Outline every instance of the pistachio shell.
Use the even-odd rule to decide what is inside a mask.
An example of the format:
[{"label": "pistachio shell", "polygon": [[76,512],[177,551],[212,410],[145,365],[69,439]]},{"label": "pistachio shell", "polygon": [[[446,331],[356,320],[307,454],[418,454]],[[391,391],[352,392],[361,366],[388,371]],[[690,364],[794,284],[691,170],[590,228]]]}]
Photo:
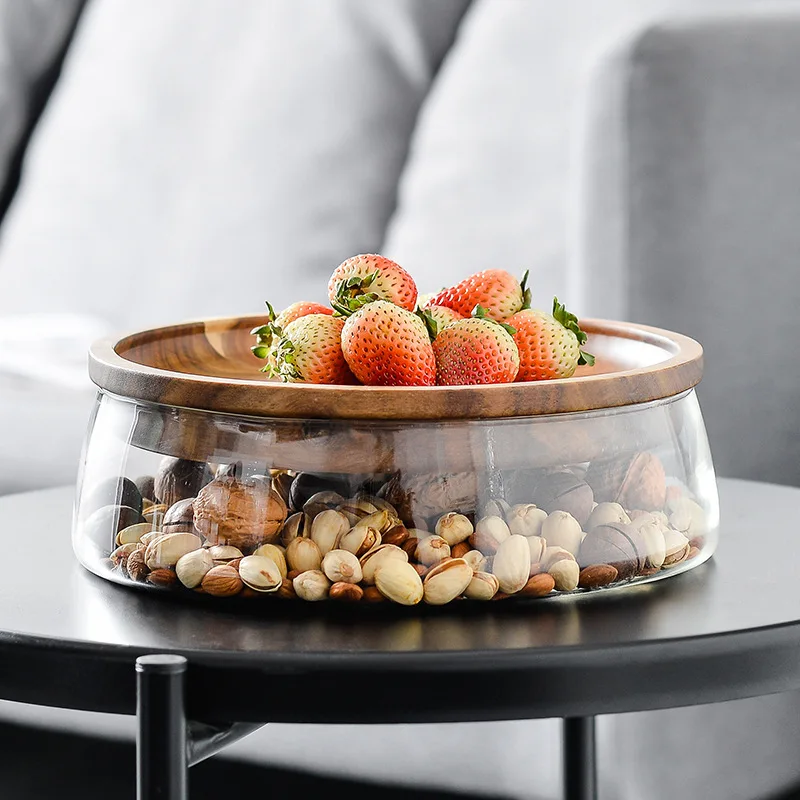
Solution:
[{"label": "pistachio shell", "polygon": [[202,548],[190,552],[182,556],[176,563],[175,570],[178,578],[184,586],[191,589],[199,586],[205,576],[215,565],[213,558],[207,549]]},{"label": "pistachio shell", "polygon": [[176,533],[165,535],[148,545],[145,554],[145,563],[152,570],[163,568],[173,567],[182,556],[202,547],[202,540],[196,535],[189,533]]},{"label": "pistachio shell", "polygon": [[495,555],[492,567],[492,571],[499,581],[500,590],[507,594],[513,594],[524,587],[529,577],[530,571],[530,549],[526,537],[517,534],[513,534],[500,544]]},{"label": "pistachio shell", "polygon": [[375,584],[379,591],[388,599],[396,603],[404,605],[417,605],[423,598],[424,591],[421,578],[414,568],[410,564],[397,559],[388,559],[375,570]]},{"label": "pistachio shell", "polygon": [[499,582],[496,576],[490,573],[478,571],[474,575],[464,592],[466,597],[472,600],[491,600],[499,590]]},{"label": "pistachio shell", "polygon": [[450,602],[463,593],[473,578],[473,569],[462,559],[454,558],[432,568],[427,574],[423,583],[423,593],[425,602],[431,605],[442,605]]},{"label": "pistachio shell", "polygon": [[283,576],[277,564],[270,558],[260,555],[244,556],[239,563],[239,576],[245,585],[256,591],[267,593],[275,592],[281,587]]},{"label": "pistachio shell", "polygon": [[378,546],[361,557],[360,562],[362,568],[363,582],[372,586],[375,582],[375,572],[385,561],[393,559],[398,559],[403,562],[408,562],[408,554],[400,548],[394,545],[387,544]]},{"label": "pistachio shell", "polygon": [[122,529],[116,534],[116,543],[118,546],[132,543],[137,543],[141,541],[142,536],[153,531],[153,525],[149,522],[135,524]]},{"label": "pistachio shell", "polygon": [[251,554],[257,556],[263,556],[272,560],[276,565],[281,573],[282,577],[286,578],[288,570],[285,555],[285,550],[279,546],[274,544],[263,544]]}]

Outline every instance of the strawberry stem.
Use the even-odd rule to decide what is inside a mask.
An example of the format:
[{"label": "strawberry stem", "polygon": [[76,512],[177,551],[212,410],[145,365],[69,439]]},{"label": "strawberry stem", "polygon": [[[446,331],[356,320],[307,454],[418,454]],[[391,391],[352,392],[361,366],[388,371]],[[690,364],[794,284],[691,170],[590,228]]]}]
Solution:
[{"label": "strawberry stem", "polygon": [[531,290],[527,287],[527,283],[529,276],[529,270],[526,270],[520,282],[520,286],[522,293],[522,305],[521,310],[528,309],[531,307]]},{"label": "strawberry stem", "polygon": [[380,270],[376,270],[362,278],[358,274],[342,280],[338,283],[331,306],[334,310],[335,316],[348,317],[368,303],[381,299],[379,295],[369,290],[372,284],[376,281],[380,274]]},{"label": "strawberry stem", "polygon": [[426,327],[431,342],[434,341],[438,334],[438,324],[429,310],[418,307],[417,308],[414,313],[422,320]]},{"label": "strawberry stem", "polygon": [[[552,316],[568,330],[572,332],[576,336],[579,346],[584,344],[587,340],[587,333],[580,328],[578,320],[576,316],[566,310],[565,306],[558,301],[557,297],[554,296]],[[595,358],[592,354],[579,350],[580,354],[578,364],[593,366],[595,362]]]},{"label": "strawberry stem", "polygon": [[486,320],[499,326],[506,330],[510,335],[514,335],[517,331],[514,327],[503,322],[495,320],[488,316],[487,310],[479,304],[477,304],[470,315],[474,318]]}]

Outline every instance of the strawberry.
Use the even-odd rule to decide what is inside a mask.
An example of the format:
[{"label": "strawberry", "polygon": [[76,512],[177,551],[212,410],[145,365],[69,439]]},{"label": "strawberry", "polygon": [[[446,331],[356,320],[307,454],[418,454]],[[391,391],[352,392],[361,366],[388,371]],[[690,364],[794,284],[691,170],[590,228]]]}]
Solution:
[{"label": "strawberry", "polygon": [[267,300],[266,304],[268,309],[267,322],[263,325],[253,329],[250,334],[257,336],[257,345],[252,350],[260,349],[263,354],[258,357],[266,357],[266,351],[260,348],[270,348],[273,337],[271,325],[273,325],[282,329],[298,318],[311,314],[318,314],[333,315],[333,310],[316,302],[302,301],[293,303],[277,315],[271,304]]},{"label": "strawberry", "polygon": [[426,303],[426,308],[435,305],[448,307],[459,313],[464,317],[468,317],[478,305],[485,308],[488,316],[497,321],[504,321],[522,309],[528,307],[530,302],[530,292],[526,287],[528,271],[520,282],[508,272],[503,270],[486,270],[469,276],[454,287],[443,290]]},{"label": "strawberry", "polygon": [[417,311],[418,315],[422,316],[431,334],[433,340],[447,325],[466,318],[458,312],[444,306],[431,305]]},{"label": "strawberry", "polygon": [[388,301],[378,300],[369,303],[351,315],[344,324],[341,340],[343,353],[348,365],[358,380],[367,385],[398,386],[421,386],[434,385],[436,378],[434,354],[425,324],[417,315]]},{"label": "strawberry", "polygon": [[402,267],[385,257],[374,254],[360,254],[347,259],[335,270],[330,279],[328,287],[328,294],[332,307],[341,315],[348,316],[367,303],[379,299],[388,301],[410,311],[415,309],[417,298],[417,288],[413,279]]},{"label": "strawberry", "polygon": [[268,364],[264,369],[273,377],[279,378],[285,382],[304,382],[322,384],[351,384],[355,382],[342,353],[341,336],[344,321],[340,318],[325,314],[308,314],[291,322],[283,329],[272,324],[273,341],[268,354]]},{"label": "strawberry", "polygon": [[490,319],[482,307],[478,305],[472,318],[459,320],[446,326],[433,341],[433,348],[436,360],[437,374],[437,385],[459,385],[509,383],[514,381],[520,366],[520,356],[512,335],[514,329]]},{"label": "strawberry", "polygon": [[552,315],[542,311],[529,309],[523,310],[511,317],[507,322],[517,330],[514,336],[520,355],[520,367],[516,381],[529,381],[571,377],[577,366],[585,364],[594,365],[594,357],[580,349],[586,341],[586,333],[580,329],[577,318],[554,298]]}]

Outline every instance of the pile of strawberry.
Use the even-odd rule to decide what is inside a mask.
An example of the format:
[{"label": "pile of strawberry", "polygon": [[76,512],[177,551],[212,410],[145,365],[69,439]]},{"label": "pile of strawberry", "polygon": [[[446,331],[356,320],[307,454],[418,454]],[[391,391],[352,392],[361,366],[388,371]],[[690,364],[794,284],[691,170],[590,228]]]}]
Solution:
[{"label": "pile of strawberry", "polygon": [[594,358],[580,349],[587,339],[576,318],[554,298],[552,314],[530,309],[530,292],[525,287],[527,272],[521,282],[504,270],[488,270],[471,275],[456,286],[419,300],[415,281],[402,267],[381,255],[361,254],[344,261],[334,272],[327,286],[331,307],[309,302],[296,302],[277,315],[268,303],[269,321],[251,332],[258,338],[252,353],[268,362],[262,371],[286,382],[411,386],[490,384],[570,377],[579,364],[594,364]]}]

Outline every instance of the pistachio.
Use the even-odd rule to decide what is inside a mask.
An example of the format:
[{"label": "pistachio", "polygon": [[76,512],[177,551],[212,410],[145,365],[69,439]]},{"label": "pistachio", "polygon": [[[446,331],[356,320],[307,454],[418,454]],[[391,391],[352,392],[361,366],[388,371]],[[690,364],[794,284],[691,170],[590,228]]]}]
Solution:
[{"label": "pistachio", "polygon": [[398,517],[395,507],[389,502],[383,498],[372,495],[365,495],[359,498],[365,500],[375,507],[376,510],[387,510],[393,518],[397,519]]},{"label": "pistachio", "polygon": [[575,590],[578,584],[580,573],[580,568],[576,561],[572,561],[567,559],[561,559],[552,564],[547,571],[550,576],[554,579],[556,590],[569,592]]},{"label": "pistachio", "polygon": [[329,594],[329,599],[348,602],[357,602],[361,600],[364,594],[364,590],[356,584],[344,582],[337,582],[330,587]]},{"label": "pistachio", "polygon": [[216,564],[225,564],[243,556],[242,551],[238,548],[231,545],[214,545],[208,548],[209,553]]},{"label": "pistachio", "polygon": [[201,547],[203,542],[199,537],[189,533],[175,533],[166,535],[152,542],[145,551],[145,561],[148,567],[152,570],[161,568],[172,567],[176,564],[180,557]]},{"label": "pistachio", "polygon": [[384,597],[396,603],[409,606],[417,604],[422,600],[424,592],[422,580],[414,568],[409,564],[398,559],[386,559],[375,571],[375,585]]},{"label": "pistachio", "polygon": [[523,588],[529,578],[530,568],[530,551],[527,538],[517,534],[512,534],[499,545],[492,566],[493,573],[498,578],[500,590],[507,594],[512,594]]},{"label": "pistachio", "polygon": [[313,521],[321,512],[328,510],[332,510],[345,503],[345,498],[336,492],[331,490],[324,490],[316,493],[309,498],[303,505],[302,511]]},{"label": "pistachio", "polygon": [[473,569],[462,559],[453,558],[432,567],[426,575],[423,584],[423,593],[424,601],[431,605],[442,605],[448,603],[463,594],[473,577]]},{"label": "pistachio", "polygon": [[328,552],[322,560],[322,570],[328,579],[333,583],[341,582],[358,583],[362,580],[362,569],[358,559],[353,553],[343,549],[335,549]]},{"label": "pistachio", "polygon": [[646,559],[646,566],[655,569],[660,569],[664,562],[666,557],[666,544],[664,534],[661,527],[656,521],[641,524],[638,529],[644,543],[644,548]]},{"label": "pistachio", "polygon": [[400,546],[408,539],[410,535],[408,531],[402,523],[398,523],[387,531],[385,534],[382,534],[381,540],[383,544],[390,544]]},{"label": "pistachio", "polygon": [[511,535],[509,528],[505,521],[500,516],[487,516],[479,520],[475,527],[475,530],[469,540],[472,547],[479,550],[486,555],[493,555],[497,550],[501,543],[508,539]]},{"label": "pistachio", "polygon": [[463,557],[465,561],[469,564],[475,573],[483,570],[487,563],[487,558],[478,550],[473,549],[466,553]]},{"label": "pistachio", "polygon": [[318,546],[322,555],[337,547],[340,537],[351,529],[346,517],[341,513],[331,509],[320,511],[313,519],[311,529],[311,538]]},{"label": "pistachio", "polygon": [[543,522],[548,517],[548,513],[534,504],[518,504],[511,507],[508,519],[508,525],[511,533],[527,536],[540,536]]},{"label": "pistachio", "polygon": [[499,582],[496,576],[490,573],[478,571],[474,574],[464,593],[466,597],[472,600],[491,600],[499,590]]},{"label": "pistachio", "polygon": [[242,590],[244,585],[236,569],[228,565],[219,565],[214,567],[206,573],[201,582],[201,586],[204,591],[209,594],[216,597],[224,597],[233,596],[237,594]]},{"label": "pistachio", "polygon": [[150,531],[142,535],[139,541],[143,545],[147,546],[156,540],[168,534],[164,532],[156,530],[150,530]]},{"label": "pistachio", "polygon": [[282,578],[286,578],[288,570],[285,555],[285,549],[277,545],[271,544],[263,544],[252,553],[253,556],[263,556],[272,560],[276,565],[281,574]]},{"label": "pistachio", "polygon": [[331,583],[322,571],[318,570],[307,570],[298,575],[292,582],[294,590],[298,597],[306,601],[313,602],[319,601],[325,599],[328,595]]},{"label": "pistachio", "polygon": [[419,540],[415,553],[416,559],[423,565],[430,566],[438,563],[445,558],[450,557],[450,548],[446,540],[439,535],[433,534]]},{"label": "pistachio", "polygon": [[664,532],[665,550],[665,557],[662,566],[667,567],[673,566],[682,561],[687,557],[690,547],[688,538],[681,532],[672,529],[668,529]]},{"label": "pistachio", "polygon": [[616,502],[601,502],[592,511],[589,516],[586,526],[587,531],[591,531],[595,527],[602,524],[617,523],[630,523],[631,519],[621,505]]},{"label": "pistachio", "polygon": [[361,557],[360,562],[364,583],[371,585],[375,583],[374,579],[375,571],[384,563],[388,560],[394,559],[398,559],[404,563],[408,561],[408,554],[403,550],[395,545],[387,544],[382,544],[367,553]]},{"label": "pistachio", "polygon": [[549,546],[561,547],[575,555],[580,547],[582,536],[582,531],[579,523],[570,513],[562,511],[553,511],[542,524],[541,534]]},{"label": "pistachio", "polygon": [[530,564],[532,565],[541,561],[544,555],[547,545],[547,543],[545,539],[539,536],[532,536],[527,538],[530,554]]},{"label": "pistachio", "polygon": [[116,543],[118,546],[132,543],[138,543],[145,534],[153,532],[153,525],[149,522],[135,524],[122,529],[116,534]]},{"label": "pistachio", "polygon": [[280,533],[280,542],[286,548],[295,538],[304,536],[310,529],[311,524],[309,518],[302,512],[298,512],[288,517],[283,526]]},{"label": "pistachio", "polygon": [[147,522],[151,523],[152,527],[157,529],[162,527],[161,526],[168,508],[165,504],[153,504],[143,511],[143,516]]},{"label": "pistachio", "polygon": [[468,539],[474,531],[473,525],[468,518],[464,515],[453,512],[449,512],[440,517],[436,523],[435,529],[435,533],[444,539],[450,547],[452,547]]},{"label": "pistachio", "polygon": [[121,545],[112,552],[109,557],[114,566],[127,559],[128,556],[139,548],[139,542],[132,542],[127,544]]},{"label": "pistachio", "polygon": [[543,571],[548,573],[550,569],[557,561],[563,560],[576,561],[575,556],[569,551],[561,547],[551,547],[546,547],[540,563]]},{"label": "pistachio", "polygon": [[185,587],[191,589],[197,587],[205,576],[215,565],[212,557],[207,549],[201,548],[188,553],[182,556],[177,562],[175,566],[175,571],[178,578]]},{"label": "pistachio", "polygon": [[378,528],[374,527],[357,524],[350,530],[343,534],[338,540],[337,547],[350,552],[359,558],[361,556],[381,543],[381,535]]},{"label": "pistachio", "polygon": [[242,558],[239,564],[239,575],[243,583],[255,591],[267,593],[275,592],[282,586],[283,576],[278,566],[271,558],[261,555],[250,555]]},{"label": "pistachio", "polygon": [[669,526],[691,538],[707,533],[708,526],[705,512],[701,506],[687,497],[679,497],[670,501]]},{"label": "pistachio", "polygon": [[288,565],[291,570],[297,570],[301,572],[320,569],[322,560],[322,555],[319,547],[312,539],[304,538],[296,538],[289,543],[286,552],[286,560]]}]

